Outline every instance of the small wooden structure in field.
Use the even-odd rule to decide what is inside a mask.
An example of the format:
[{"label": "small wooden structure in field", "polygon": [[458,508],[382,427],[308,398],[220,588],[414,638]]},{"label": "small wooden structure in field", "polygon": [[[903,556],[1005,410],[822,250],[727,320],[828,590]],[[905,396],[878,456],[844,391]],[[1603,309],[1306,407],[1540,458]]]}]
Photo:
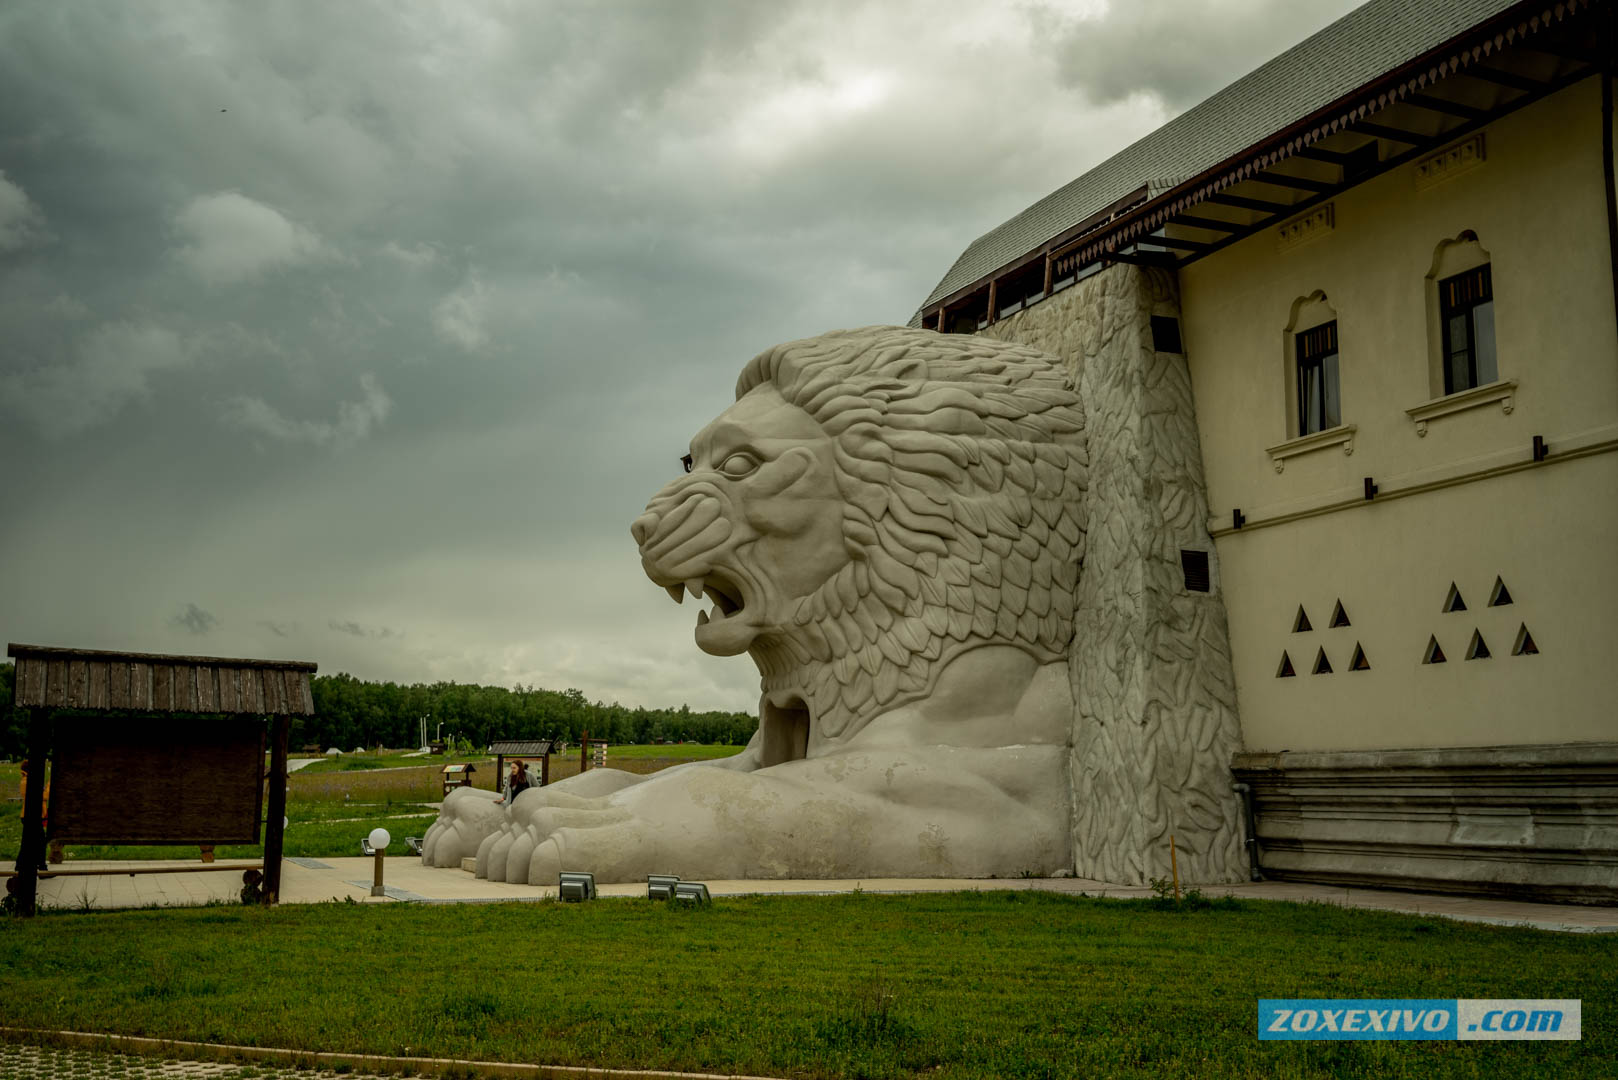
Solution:
[{"label": "small wooden structure in field", "polygon": [[[285,806],[289,717],[314,715],[310,679],[315,663],[81,650],[10,644],[7,653],[16,660],[14,706],[28,709],[27,764],[30,781],[24,799],[22,845],[12,886],[21,913],[32,914],[46,841],[140,844],[258,844],[260,820],[264,820],[264,901],[278,900]],[[49,837],[45,836],[43,791],[47,759],[50,763]],[[267,778],[263,764],[266,741],[272,754]],[[47,876],[85,871],[46,871]]]},{"label": "small wooden structure in field", "polygon": [[515,740],[497,741],[491,744],[490,750],[497,756],[496,779],[496,789],[499,790],[506,780],[505,758],[509,757],[520,759],[526,762],[536,759],[540,760],[541,770],[539,786],[546,786],[549,782],[549,759],[553,749],[552,740]]}]

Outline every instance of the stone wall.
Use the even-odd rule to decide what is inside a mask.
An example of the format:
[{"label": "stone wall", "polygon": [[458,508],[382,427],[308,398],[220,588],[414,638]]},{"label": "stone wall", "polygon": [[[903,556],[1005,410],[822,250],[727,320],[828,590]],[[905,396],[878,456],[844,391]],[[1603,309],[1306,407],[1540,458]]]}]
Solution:
[{"label": "stone wall", "polygon": [[1262,867],[1267,878],[1494,895],[1541,901],[1618,902],[1618,743],[1586,744],[1409,750],[1240,754],[1233,764],[1238,777],[1252,786]]},{"label": "stone wall", "polygon": [[[1075,865],[1077,875],[1133,885],[1170,874],[1169,836],[1174,835],[1182,881],[1213,883],[1247,879],[1240,807],[1227,763],[1241,746],[1225,614],[1211,539],[1194,403],[1185,357],[1153,349],[1151,315],[1179,316],[1176,280],[1167,272],[1118,264],[982,331],[985,335],[1032,346],[1063,358],[1079,388],[1086,409],[1091,481],[1087,496],[1088,551],[1080,580],[1070,669],[1076,706],[1072,759]],[[1181,549],[1208,552],[1212,587],[1205,593],[1186,590],[1180,556]]]}]

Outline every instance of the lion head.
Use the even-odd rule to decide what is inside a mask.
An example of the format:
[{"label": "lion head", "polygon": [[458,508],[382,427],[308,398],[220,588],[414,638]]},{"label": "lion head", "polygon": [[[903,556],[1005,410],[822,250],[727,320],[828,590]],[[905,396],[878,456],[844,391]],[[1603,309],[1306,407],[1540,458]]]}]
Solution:
[{"label": "lion head", "polygon": [[632,528],[647,575],[679,601],[689,594],[713,604],[697,615],[696,644],[713,655],[751,654],[762,676],[764,722],[795,715],[797,732],[772,751],[766,730],[766,764],[801,756],[858,730],[879,713],[928,695],[940,670],[962,652],[988,644],[1014,645],[1045,663],[1065,657],[1072,630],[1073,598],[1082,552],[1080,498],[1087,484],[1082,409],[1057,359],[1027,348],[986,339],[893,327],[872,327],[782,344],[751,360],[738,381],[735,403],[693,438],[684,475],[658,493]]}]

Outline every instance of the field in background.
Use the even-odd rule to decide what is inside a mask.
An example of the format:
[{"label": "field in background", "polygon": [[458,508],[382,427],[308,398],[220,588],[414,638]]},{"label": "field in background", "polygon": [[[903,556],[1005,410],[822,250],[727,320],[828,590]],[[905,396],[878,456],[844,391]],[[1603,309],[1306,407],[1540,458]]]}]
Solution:
[{"label": "field in background", "polygon": [[[1180,905],[1019,892],[735,898],[692,909],[639,899],[482,905],[324,905],[47,914],[32,920],[0,919],[0,1024],[309,1049],[795,1077],[1010,1078],[1062,1077],[1343,1078],[1609,1077],[1618,1053],[1618,981],[1612,978],[1613,943],[1604,937],[1447,922],[1439,918],[1263,901]],[[1580,998],[1586,1020],[1582,1042],[1259,1042],[1255,1002],[1259,998]]]},{"label": "field in background", "polygon": [[[393,853],[403,853],[405,836],[420,836],[437,816],[433,804],[442,800],[442,767],[451,761],[473,761],[473,787],[495,790],[495,761],[491,756],[404,758],[402,751],[386,751],[380,755],[350,755],[318,761],[289,775],[284,854],[290,857],[328,857],[360,854],[359,840],[376,827],[386,828],[394,838]],[[729,756],[740,751],[742,747],[683,744],[610,747],[607,766],[645,775],[671,766]],[[69,845],[65,850],[67,861],[118,859],[199,859],[196,846]],[[0,763],[0,790],[7,800],[0,803],[0,860],[15,860],[21,839],[20,802],[17,796],[20,767],[15,763]],[[551,760],[551,782],[577,774],[580,758],[577,749]],[[255,858],[262,855],[261,845],[220,845],[215,853],[218,858]]]}]

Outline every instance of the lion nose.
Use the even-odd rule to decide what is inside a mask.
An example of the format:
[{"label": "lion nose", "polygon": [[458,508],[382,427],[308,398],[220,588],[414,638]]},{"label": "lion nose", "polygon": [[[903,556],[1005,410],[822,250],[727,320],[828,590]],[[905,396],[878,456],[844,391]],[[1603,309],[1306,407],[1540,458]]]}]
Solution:
[{"label": "lion nose", "polygon": [[655,512],[648,511],[633,522],[631,526],[631,532],[639,547],[644,547],[648,538],[654,533],[660,518]]}]

